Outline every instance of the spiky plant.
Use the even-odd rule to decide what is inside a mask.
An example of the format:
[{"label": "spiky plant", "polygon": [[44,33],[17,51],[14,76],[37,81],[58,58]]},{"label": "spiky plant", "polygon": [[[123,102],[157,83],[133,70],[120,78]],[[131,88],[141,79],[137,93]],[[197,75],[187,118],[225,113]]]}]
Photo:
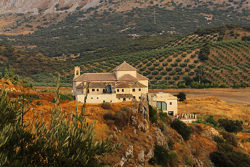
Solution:
[{"label": "spiky plant", "polygon": [[34,124],[29,125],[30,128],[22,125],[19,114],[22,108],[22,104],[9,99],[6,92],[2,88],[0,95],[0,166],[76,166],[103,166],[104,164],[101,160],[102,156],[109,152],[114,150],[118,145],[112,145],[110,141],[111,138],[101,141],[96,141],[94,138],[93,124],[86,121],[83,108],[81,114],[78,114],[78,108],[76,108],[75,114],[68,115],[64,114],[59,104],[59,83],[58,85],[56,94],[56,104],[51,113],[51,120],[50,124],[46,124],[42,121],[38,121]]}]

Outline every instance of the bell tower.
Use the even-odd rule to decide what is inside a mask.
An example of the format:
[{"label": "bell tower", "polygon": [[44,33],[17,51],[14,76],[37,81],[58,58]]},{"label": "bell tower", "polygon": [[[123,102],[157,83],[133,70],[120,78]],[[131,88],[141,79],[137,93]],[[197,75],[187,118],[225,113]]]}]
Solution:
[{"label": "bell tower", "polygon": [[76,78],[80,76],[80,67],[79,66],[75,66],[74,69],[74,78]]}]

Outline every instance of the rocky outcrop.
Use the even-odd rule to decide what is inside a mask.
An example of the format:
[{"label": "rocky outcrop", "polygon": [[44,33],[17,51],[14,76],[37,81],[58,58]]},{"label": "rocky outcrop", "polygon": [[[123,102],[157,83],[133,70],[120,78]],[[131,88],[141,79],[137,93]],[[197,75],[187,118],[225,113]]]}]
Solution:
[{"label": "rocky outcrop", "polygon": [[66,11],[71,12],[75,11],[77,7],[81,7],[85,10],[92,7],[99,5],[100,1],[101,0],[24,0],[1,0],[0,3],[0,14],[9,13],[32,13],[36,15],[39,14],[39,10],[43,10],[45,14],[63,12],[61,11]]},{"label": "rocky outcrop", "polygon": [[215,139],[214,138],[214,136],[218,136],[222,137],[219,132],[215,129],[211,127],[212,128],[210,128],[206,130],[202,131],[201,136],[209,138],[211,140]]},{"label": "rocky outcrop", "polygon": [[116,166],[122,167],[126,165],[125,164],[128,160],[129,162],[129,159],[134,157],[133,149],[133,145],[129,145],[125,153],[122,157],[120,161]]},{"label": "rocky outcrop", "polygon": [[138,113],[142,114],[145,120],[146,119],[148,122],[149,120],[149,111],[147,97],[145,94],[141,96],[141,98],[138,108]]}]

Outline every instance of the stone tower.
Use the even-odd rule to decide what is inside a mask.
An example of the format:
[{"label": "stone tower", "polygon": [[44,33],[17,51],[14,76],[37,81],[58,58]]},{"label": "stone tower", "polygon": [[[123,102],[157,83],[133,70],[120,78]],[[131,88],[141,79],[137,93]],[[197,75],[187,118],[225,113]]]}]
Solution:
[{"label": "stone tower", "polygon": [[80,76],[80,67],[79,66],[75,66],[74,71],[74,78],[76,78]]}]

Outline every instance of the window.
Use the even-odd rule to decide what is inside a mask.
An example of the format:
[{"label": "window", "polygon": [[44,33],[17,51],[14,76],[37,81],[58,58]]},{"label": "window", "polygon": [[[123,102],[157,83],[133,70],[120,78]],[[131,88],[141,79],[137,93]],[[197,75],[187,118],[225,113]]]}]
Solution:
[{"label": "window", "polygon": [[112,100],[109,102],[112,103]]},{"label": "window", "polygon": [[139,88],[139,91],[141,91],[141,88]]},{"label": "window", "polygon": [[99,91],[99,89],[96,90]]},{"label": "window", "polygon": [[96,98],[99,99],[99,97]]},{"label": "window", "polygon": [[92,89],[93,93],[95,90],[96,89]]},{"label": "window", "polygon": [[123,101],[126,101],[126,98],[123,98]]},{"label": "window", "polygon": [[157,101],[157,107],[158,109],[163,111],[167,110],[167,104],[166,103],[161,101]]},{"label": "window", "polygon": [[172,105],[172,102],[170,102],[170,105]]},{"label": "window", "polygon": [[122,92],[124,92],[124,89],[122,89]]},{"label": "window", "polygon": [[105,100],[103,100],[103,103],[105,103]]},{"label": "window", "polygon": [[138,98],[141,99],[141,97]]},{"label": "window", "polygon": [[117,89],[117,92],[119,92],[119,89]]},{"label": "window", "polygon": [[93,97],[90,98],[93,99]]},{"label": "window", "polygon": [[133,96],[134,99],[137,97]]},{"label": "window", "polygon": [[135,89],[132,89],[133,92],[135,92]]}]

